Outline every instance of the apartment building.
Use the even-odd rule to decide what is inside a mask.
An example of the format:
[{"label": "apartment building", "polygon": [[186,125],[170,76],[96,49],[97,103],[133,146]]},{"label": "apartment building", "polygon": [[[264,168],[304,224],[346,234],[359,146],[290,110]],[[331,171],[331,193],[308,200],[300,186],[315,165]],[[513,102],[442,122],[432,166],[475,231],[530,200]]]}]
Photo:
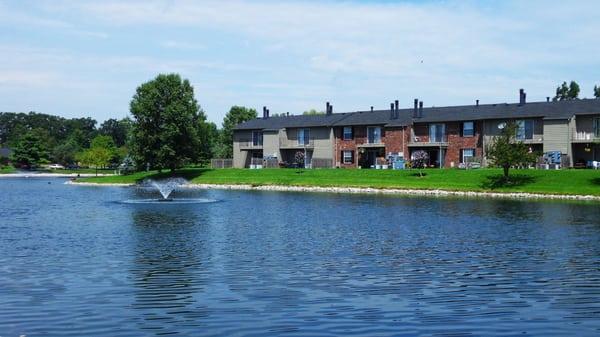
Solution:
[{"label": "apartment building", "polygon": [[409,159],[418,149],[429,153],[429,167],[451,168],[475,160],[486,166],[485,147],[501,132],[501,128],[509,121],[515,121],[518,127],[516,138],[529,145],[531,151],[536,153],[559,152],[566,158],[568,166],[585,167],[589,161],[600,161],[600,99],[587,99],[564,101],[527,102],[525,93],[521,88],[518,103],[479,104],[478,100],[474,105],[438,107],[425,107],[423,102],[415,99],[411,108],[400,109],[398,101],[391,103],[389,109],[336,113],[328,103],[325,115],[269,117],[268,110],[264,109],[262,117],[237,125],[234,134],[234,167],[249,167],[253,157],[259,160],[266,158],[285,164],[293,163],[298,150],[304,154],[306,167],[319,168],[327,167],[370,168],[392,156],[399,156]]}]

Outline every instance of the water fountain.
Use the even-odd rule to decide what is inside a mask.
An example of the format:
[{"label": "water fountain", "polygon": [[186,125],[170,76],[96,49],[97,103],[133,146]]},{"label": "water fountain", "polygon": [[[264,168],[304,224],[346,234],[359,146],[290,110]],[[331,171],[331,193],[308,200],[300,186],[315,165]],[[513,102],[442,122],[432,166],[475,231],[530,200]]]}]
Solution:
[{"label": "water fountain", "polygon": [[209,203],[218,201],[213,199],[199,198],[175,198],[171,197],[172,192],[178,189],[188,186],[188,181],[183,178],[168,178],[159,180],[151,179],[147,179],[137,186],[141,193],[155,193],[157,190],[160,194],[161,198],[141,199],[131,199],[123,201],[124,203],[133,204],[156,204],[154,203],[173,204]]},{"label": "water fountain", "polygon": [[158,180],[148,179],[146,183],[150,184],[158,190],[162,196],[162,199],[157,200],[163,202],[166,201],[173,201],[173,199],[168,198],[172,192],[179,187],[188,183],[186,179],[180,178],[169,178],[164,180]]}]

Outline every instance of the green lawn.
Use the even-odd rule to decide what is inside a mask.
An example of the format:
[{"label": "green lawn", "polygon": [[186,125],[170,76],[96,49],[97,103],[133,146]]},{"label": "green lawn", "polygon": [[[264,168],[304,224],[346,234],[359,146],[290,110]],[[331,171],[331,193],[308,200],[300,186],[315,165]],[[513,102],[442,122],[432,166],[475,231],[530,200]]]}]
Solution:
[{"label": "green lawn", "polygon": [[5,166],[0,168],[0,174],[4,174],[17,172],[16,171],[16,169],[12,166]]},{"label": "green lawn", "polygon": [[[512,181],[511,185],[498,184],[502,171],[498,169],[462,170],[454,169],[432,169],[424,170],[425,177],[419,177],[417,170],[378,170],[322,169],[307,170],[295,169],[264,169],[260,170],[238,169],[182,169],[172,175],[183,177],[194,183],[221,184],[282,185],[286,186],[363,187],[384,188],[439,189],[459,191],[529,192],[534,193],[559,194],[600,195],[600,170],[511,170]],[[101,183],[135,183],[147,178],[159,179],[171,176],[171,173],[151,171],[122,176],[82,178],[78,181]]]}]

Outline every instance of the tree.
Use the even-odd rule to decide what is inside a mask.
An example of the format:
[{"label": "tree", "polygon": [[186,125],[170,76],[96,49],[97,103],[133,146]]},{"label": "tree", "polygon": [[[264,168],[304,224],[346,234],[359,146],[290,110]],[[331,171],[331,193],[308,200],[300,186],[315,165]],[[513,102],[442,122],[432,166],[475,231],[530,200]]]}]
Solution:
[{"label": "tree", "polygon": [[73,164],[77,159],[77,154],[81,151],[81,147],[72,139],[70,139],[65,142],[55,147],[52,152],[52,157],[54,162],[59,163],[65,165]]},{"label": "tree", "polygon": [[253,119],[257,117],[257,113],[255,109],[251,109],[241,106],[233,106],[226,115],[223,121],[221,135],[221,149],[222,153],[218,154],[223,158],[231,158],[233,155],[233,128],[237,125],[243,122]]},{"label": "tree", "polygon": [[35,130],[28,132],[20,138],[13,149],[13,152],[11,158],[12,162],[21,167],[30,168],[34,168],[40,165],[48,162],[49,157],[48,150],[43,139],[40,135],[41,134],[40,130]]},{"label": "tree", "polygon": [[556,88],[556,94],[554,98],[552,99],[555,101],[578,99],[580,88],[578,84],[574,81],[571,81],[569,85],[568,86],[566,82],[563,82],[560,86]]},{"label": "tree", "polygon": [[124,118],[120,120],[114,119],[109,119],[102,123],[98,131],[102,135],[110,136],[113,139],[114,143],[117,147],[121,147],[126,144],[131,127],[132,121],[128,118]]},{"label": "tree", "polygon": [[93,147],[84,151],[78,155],[78,159],[83,165],[94,167],[97,175],[98,173],[98,168],[102,168],[107,166],[110,162],[112,155],[110,151],[106,148],[102,147]]},{"label": "tree", "polygon": [[494,165],[501,167],[503,170],[503,177],[505,182],[509,180],[509,169],[514,166],[530,164],[535,161],[535,154],[530,152],[528,146],[521,141],[516,141],[517,125],[515,122],[509,122],[504,125],[499,136],[494,139],[490,145],[486,147],[486,157],[492,161]]},{"label": "tree", "polygon": [[112,137],[103,135],[99,135],[92,139],[90,149],[101,148],[106,150],[110,157],[108,163],[103,165],[103,168],[109,164],[115,164],[120,162],[120,161],[125,155],[126,150],[122,148],[117,148],[114,142]]},{"label": "tree", "polygon": [[219,143],[219,133],[216,124],[211,122],[206,121],[206,118],[202,110],[199,114],[200,118],[198,123],[200,143],[200,148],[199,159],[202,164],[204,164],[214,157],[216,149],[216,145]]},{"label": "tree", "polygon": [[600,98],[600,87],[596,86],[594,86],[594,97],[596,98]]},{"label": "tree", "polygon": [[411,167],[413,168],[417,168],[419,171],[419,176],[422,177],[423,175],[421,169],[425,168],[426,165],[429,160],[429,155],[426,151],[422,150],[417,150],[412,154]]},{"label": "tree", "polygon": [[130,110],[134,120],[132,128],[132,139],[130,149],[136,163],[141,166],[149,165],[150,167],[159,169],[168,168],[172,171],[184,165],[197,159],[200,147],[198,133],[199,106],[194,96],[193,88],[187,79],[183,80],[178,74],[160,74],[154,79],[141,85],[137,88],[130,105]]},{"label": "tree", "polygon": [[323,115],[326,113],[323,111],[318,111],[314,108],[303,112],[303,115]]}]

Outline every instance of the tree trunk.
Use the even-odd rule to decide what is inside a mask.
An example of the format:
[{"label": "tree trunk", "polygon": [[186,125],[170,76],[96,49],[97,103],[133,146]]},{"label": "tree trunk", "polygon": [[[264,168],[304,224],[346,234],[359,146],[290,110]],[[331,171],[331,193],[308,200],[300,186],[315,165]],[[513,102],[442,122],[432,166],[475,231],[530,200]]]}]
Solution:
[{"label": "tree trunk", "polygon": [[509,170],[510,166],[508,165],[504,165],[503,168],[503,172],[505,180],[507,180],[509,176]]}]

